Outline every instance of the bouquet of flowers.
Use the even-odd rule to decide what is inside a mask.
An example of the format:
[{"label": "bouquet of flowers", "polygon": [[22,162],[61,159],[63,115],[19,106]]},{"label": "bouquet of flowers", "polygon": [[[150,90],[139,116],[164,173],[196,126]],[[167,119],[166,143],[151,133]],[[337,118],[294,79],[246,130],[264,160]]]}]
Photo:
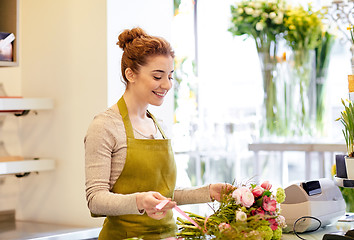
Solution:
[{"label": "bouquet of flowers", "polygon": [[263,239],[267,240],[274,239],[280,239],[282,234],[282,228],[286,227],[285,218],[280,215],[280,205],[285,199],[285,194],[283,188],[277,188],[275,195],[271,190],[272,186],[267,180],[260,185],[252,184],[249,186],[239,186],[225,191],[222,195],[219,208],[213,212],[215,213],[208,217],[203,217],[192,213],[188,213],[191,221],[182,219],[178,217],[177,222],[180,231],[176,234],[179,238],[190,239],[215,239],[219,240],[238,239]]},{"label": "bouquet of flowers", "polygon": [[286,7],[285,1],[278,1],[256,0],[244,0],[231,6],[232,22],[231,26],[228,30],[234,35],[238,36],[243,35],[250,36],[254,38],[256,42],[258,49],[262,48],[266,42],[275,41],[278,35],[284,33],[286,29],[284,25],[284,15],[286,11],[285,5]]}]

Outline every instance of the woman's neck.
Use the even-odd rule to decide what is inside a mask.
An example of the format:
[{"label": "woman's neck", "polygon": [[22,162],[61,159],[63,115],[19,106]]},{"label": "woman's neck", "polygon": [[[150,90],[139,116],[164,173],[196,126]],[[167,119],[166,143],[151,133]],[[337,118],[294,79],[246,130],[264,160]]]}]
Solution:
[{"label": "woman's neck", "polygon": [[146,113],[148,106],[148,104],[141,104],[141,102],[135,98],[130,93],[126,91],[123,95],[128,111],[129,117],[132,118],[136,118],[145,119],[146,117]]}]

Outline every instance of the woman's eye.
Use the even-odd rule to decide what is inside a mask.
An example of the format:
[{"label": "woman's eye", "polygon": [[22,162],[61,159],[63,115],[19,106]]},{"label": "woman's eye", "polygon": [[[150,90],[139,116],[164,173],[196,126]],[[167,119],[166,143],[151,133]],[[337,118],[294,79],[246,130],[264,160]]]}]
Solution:
[{"label": "woman's eye", "polygon": [[173,81],[171,80],[175,79],[173,77],[169,77],[169,80]]},{"label": "woman's eye", "polygon": [[154,79],[156,80],[160,80],[162,78],[160,77],[153,76]]}]

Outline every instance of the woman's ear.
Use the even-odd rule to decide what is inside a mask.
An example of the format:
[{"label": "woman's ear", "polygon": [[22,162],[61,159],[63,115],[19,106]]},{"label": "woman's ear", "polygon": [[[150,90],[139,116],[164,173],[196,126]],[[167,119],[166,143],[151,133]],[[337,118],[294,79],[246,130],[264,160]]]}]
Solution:
[{"label": "woman's ear", "polygon": [[135,82],[134,78],[135,76],[134,72],[131,70],[133,69],[127,68],[125,70],[125,75],[128,81],[131,83]]}]

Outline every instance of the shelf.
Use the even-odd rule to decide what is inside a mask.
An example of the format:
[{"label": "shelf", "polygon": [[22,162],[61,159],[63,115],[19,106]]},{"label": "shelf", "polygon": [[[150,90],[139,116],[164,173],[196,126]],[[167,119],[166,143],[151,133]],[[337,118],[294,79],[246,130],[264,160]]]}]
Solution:
[{"label": "shelf", "polygon": [[52,109],[54,104],[52,99],[44,98],[12,98],[6,97],[8,98],[1,98],[0,96],[0,111],[6,111],[27,110],[45,110]]},{"label": "shelf", "polygon": [[354,180],[341,178],[334,176],[335,181],[337,186],[349,188],[354,188]]},{"label": "shelf", "polygon": [[0,66],[7,67],[18,66],[18,63],[16,62],[4,61],[0,61]]},{"label": "shelf", "polygon": [[18,161],[4,162],[0,162],[0,175],[13,174],[28,172],[32,172],[43,171],[53,170],[55,167],[55,161],[50,159],[40,159],[36,160],[28,160]]}]

